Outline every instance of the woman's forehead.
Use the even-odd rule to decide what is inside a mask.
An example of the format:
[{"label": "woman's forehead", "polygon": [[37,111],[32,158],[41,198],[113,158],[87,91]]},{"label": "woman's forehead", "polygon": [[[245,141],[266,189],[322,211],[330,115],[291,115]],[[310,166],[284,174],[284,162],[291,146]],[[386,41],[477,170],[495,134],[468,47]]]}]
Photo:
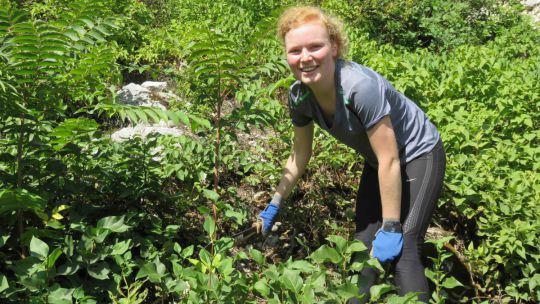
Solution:
[{"label": "woman's forehead", "polygon": [[309,22],[311,23],[306,23],[292,29],[288,31],[285,35],[285,43],[288,44],[296,42],[306,41],[313,40],[321,40],[328,39],[329,41],[329,36],[328,32],[326,28],[323,23],[317,22]]}]

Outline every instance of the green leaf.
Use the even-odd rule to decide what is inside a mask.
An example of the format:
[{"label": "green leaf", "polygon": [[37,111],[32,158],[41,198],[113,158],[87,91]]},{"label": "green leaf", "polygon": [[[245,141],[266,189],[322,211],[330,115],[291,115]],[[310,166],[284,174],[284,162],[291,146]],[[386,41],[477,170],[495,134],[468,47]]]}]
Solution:
[{"label": "green leaf", "polygon": [[290,268],[299,270],[303,272],[311,272],[315,270],[316,269],[315,266],[308,262],[304,260],[298,260],[291,263]]},{"label": "green leaf", "polygon": [[75,289],[71,289],[61,288],[59,284],[54,284],[51,288],[47,299],[48,303],[63,304],[71,304],[72,302],[72,295]]},{"label": "green leaf", "polygon": [[238,225],[242,225],[245,222],[246,218],[247,215],[246,215],[244,210],[240,210],[240,212],[229,209],[227,210],[226,210],[224,215],[225,215],[226,218],[234,220]]},{"label": "green leaf", "polygon": [[356,285],[349,282],[347,282],[337,287],[336,291],[341,297],[346,299],[358,296],[358,288]]},{"label": "green leaf", "polygon": [[5,235],[7,236],[0,236],[0,248],[4,246],[9,238],[10,238],[10,235]]},{"label": "green leaf", "polygon": [[100,24],[100,25],[97,26],[93,29],[98,31],[104,36],[108,36],[112,35],[112,33],[108,31],[108,29],[104,26]]},{"label": "green leaf", "polygon": [[0,192],[0,215],[7,212],[23,210],[30,210],[34,212],[40,219],[48,220],[48,216],[45,212],[46,200],[39,196],[35,194],[31,193],[24,189],[2,189]]},{"label": "green leaf", "polygon": [[100,219],[97,224],[97,228],[101,228],[109,230],[113,232],[115,232],[119,233],[127,231],[130,227],[124,224],[124,216],[111,216]]},{"label": "green leaf", "polygon": [[100,262],[98,263],[89,265],[87,269],[88,274],[92,277],[99,280],[105,280],[109,278],[108,275],[110,271],[109,270],[109,265],[105,262]]},{"label": "green leaf", "polygon": [[148,278],[150,282],[158,284],[164,276],[165,271],[165,267],[157,258],[155,262],[149,262],[145,263],[143,267],[141,268],[137,274],[136,279],[137,280],[138,279],[147,277]]},{"label": "green leaf", "polygon": [[266,260],[265,259],[264,255],[258,250],[253,248],[251,248],[249,252],[251,257],[256,263],[260,265],[264,265]]},{"label": "green leaf", "polygon": [[199,256],[200,260],[205,266],[210,267],[212,266],[212,259],[210,254],[207,250],[203,249],[201,249],[200,253],[199,251]]},{"label": "green leaf", "polygon": [[231,258],[224,258],[219,264],[218,268],[221,274],[226,278],[230,276],[230,275],[234,270],[233,263],[233,259]]},{"label": "green leaf", "polygon": [[120,255],[124,254],[127,250],[129,250],[131,243],[131,239],[128,239],[123,241],[115,244],[112,249],[111,255]]},{"label": "green leaf", "polygon": [[179,118],[181,122],[185,125],[189,125],[189,120],[188,116],[184,113],[180,111],[176,111],[175,113]]},{"label": "green leaf", "polygon": [[183,249],[182,252],[182,256],[184,259],[192,256],[194,252],[194,246],[192,245],[188,247]]},{"label": "green leaf", "polygon": [[189,283],[185,281],[181,280],[171,280],[167,283],[166,283],[170,291],[173,292],[181,294],[188,290],[190,287]]},{"label": "green leaf", "polygon": [[91,119],[83,118],[79,118],[75,119],[67,119],[65,120],[52,130],[49,134],[51,138],[51,142],[56,150],[60,150],[65,146],[71,143],[74,143],[78,141],[83,138],[89,138],[99,129],[99,124],[95,121]]},{"label": "green leaf", "polygon": [[386,284],[378,284],[380,285],[375,285],[370,288],[371,301],[376,301],[381,298],[381,296],[390,291],[394,290],[394,288],[392,285]]},{"label": "green leaf", "polygon": [[303,280],[300,276],[299,271],[292,270],[288,269],[286,269],[281,277],[281,281],[284,286],[288,289],[296,293],[298,293],[301,289],[303,284]]},{"label": "green leaf", "polygon": [[419,293],[414,293],[410,292],[403,296],[401,297],[397,295],[393,295],[386,299],[387,303],[388,304],[409,304],[407,303],[415,304],[419,302],[418,297]]},{"label": "green leaf", "polygon": [[148,117],[144,109],[140,108],[138,108],[134,110],[135,114],[137,115],[139,119],[136,121],[141,122],[148,123]]},{"label": "green leaf", "polygon": [[262,296],[267,297],[268,297],[270,293],[270,289],[268,285],[268,282],[266,278],[263,278],[259,280],[253,286],[255,290],[259,292]]},{"label": "green leaf", "polygon": [[73,41],[78,41],[80,39],[77,33],[78,32],[76,32],[72,30],[66,30],[68,31],[64,32],[64,35]]},{"label": "green leaf", "polygon": [[47,269],[51,269],[54,267],[55,263],[61,254],[63,253],[61,248],[56,248],[47,258]]},{"label": "green leaf", "polygon": [[208,215],[204,221],[203,227],[209,237],[213,239],[214,235],[214,234],[216,231],[216,223],[214,220],[214,218]]},{"label": "green leaf", "polygon": [[49,251],[49,246],[44,242],[37,238],[33,236],[30,242],[30,255],[39,259],[43,261],[47,258]]},{"label": "green leaf", "polygon": [[0,274],[0,293],[9,288],[9,284],[6,276],[1,273]]},{"label": "green leaf", "polygon": [[347,240],[340,236],[336,235],[330,235],[325,239],[333,243],[335,243],[338,250],[338,252],[343,253],[347,244]]},{"label": "green leaf", "polygon": [[207,130],[211,128],[211,125],[209,121],[205,119],[192,115],[189,116],[191,123],[191,129],[194,131],[196,131],[200,129]]},{"label": "green leaf", "polygon": [[34,35],[28,35],[20,34],[10,39],[8,43],[21,44],[27,46],[31,46],[38,43],[38,37]]},{"label": "green leaf", "polygon": [[73,27],[72,25],[72,30],[73,30],[81,36],[85,35],[87,31],[82,27],[78,25],[74,25]]},{"label": "green leaf", "polygon": [[347,253],[351,253],[358,252],[367,251],[367,248],[362,242],[358,241],[354,241],[347,247],[346,251]]},{"label": "green leaf", "polygon": [[128,116],[129,120],[132,124],[136,124],[140,121],[137,119],[139,119],[135,112],[135,110],[133,109],[126,108],[126,115]]},{"label": "green leaf", "polygon": [[208,199],[214,202],[217,202],[219,198],[219,194],[212,190],[207,189],[203,189],[203,195]]},{"label": "green leaf", "polygon": [[[161,119],[157,112],[161,112],[161,110],[152,108],[153,107],[148,107],[142,110],[145,112],[146,116],[150,117],[154,123],[159,123],[160,119]],[[167,121],[166,119],[165,121]]]},{"label": "green leaf", "polygon": [[110,230],[102,228],[98,228],[90,227],[86,232],[86,233],[90,239],[94,240],[97,243],[102,243],[109,234],[110,232]]},{"label": "green leaf", "polygon": [[88,32],[89,37],[90,36],[97,41],[101,41],[99,42],[105,41],[105,38],[97,31],[91,30],[93,31]]},{"label": "green leaf", "polygon": [[458,280],[453,277],[448,277],[443,281],[442,286],[443,287],[447,289],[451,289],[460,286],[464,286]]},{"label": "green leaf", "polygon": [[318,263],[323,263],[327,261],[329,261],[333,263],[337,263],[341,261],[342,258],[336,250],[326,245],[323,245],[310,255],[311,259]]},{"label": "green leaf", "polygon": [[435,274],[434,271],[428,268],[425,268],[425,271],[424,271],[427,278],[429,278],[432,282],[436,282],[435,278]]},{"label": "green leaf", "polygon": [[57,272],[58,275],[63,275],[67,276],[75,274],[80,268],[80,263],[76,261],[68,260],[66,263],[58,267]]}]

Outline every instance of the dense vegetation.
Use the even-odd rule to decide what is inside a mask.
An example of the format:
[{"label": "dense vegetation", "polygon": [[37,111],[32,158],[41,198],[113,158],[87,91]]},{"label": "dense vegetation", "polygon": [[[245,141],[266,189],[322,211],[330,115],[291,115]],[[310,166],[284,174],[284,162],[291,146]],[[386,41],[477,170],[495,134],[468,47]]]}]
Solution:
[{"label": "dense vegetation", "polygon": [[[0,0],[0,227],[0,303],[341,303],[354,294],[359,277],[349,270],[382,266],[369,257],[363,244],[351,241],[351,210],[362,162],[354,153],[317,130],[314,158],[306,175],[284,209],[277,245],[240,246],[227,236],[249,225],[271,195],[290,147],[291,126],[284,103],[286,90],[291,78],[272,30],[280,10],[296,1],[276,0],[59,0],[27,1]],[[442,134],[449,159],[445,187],[432,225],[447,233],[434,239],[427,272],[433,284],[433,302],[498,302],[531,303],[540,301],[539,249],[540,229],[540,143],[540,35],[517,1],[495,0],[345,1],[314,1],[345,21],[350,41],[350,59],[374,68],[425,109]],[[171,102],[169,111],[116,104],[115,91],[128,81],[167,80],[181,100]],[[163,119],[188,126],[193,134],[179,137],[153,136],[117,143],[110,140],[111,131],[125,125]],[[372,300],[393,303],[413,303],[415,296],[396,297],[389,276],[385,274],[372,290]]]}]

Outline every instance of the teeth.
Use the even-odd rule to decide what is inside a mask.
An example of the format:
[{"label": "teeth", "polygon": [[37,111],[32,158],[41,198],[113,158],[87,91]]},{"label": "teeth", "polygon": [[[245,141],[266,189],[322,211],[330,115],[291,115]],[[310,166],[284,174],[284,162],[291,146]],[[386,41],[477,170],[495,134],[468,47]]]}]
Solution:
[{"label": "teeth", "polygon": [[301,68],[301,71],[304,72],[310,72],[316,69],[318,67],[316,66],[310,66],[312,67],[307,67]]}]

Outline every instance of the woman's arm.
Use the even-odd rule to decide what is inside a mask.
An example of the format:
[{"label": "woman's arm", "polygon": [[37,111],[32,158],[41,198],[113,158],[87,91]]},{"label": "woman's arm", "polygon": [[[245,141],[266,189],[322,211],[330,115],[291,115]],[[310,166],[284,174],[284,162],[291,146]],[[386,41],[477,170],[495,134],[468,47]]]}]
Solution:
[{"label": "woman's arm", "polygon": [[295,127],[294,131],[293,148],[291,153],[284,168],[281,180],[276,189],[276,193],[283,199],[287,198],[300,177],[302,176],[312,155],[312,148],[314,128],[313,122],[310,122],[309,124],[303,127]]},{"label": "woman's arm", "polygon": [[389,116],[386,116],[367,131],[368,137],[373,150],[377,158],[379,166],[378,169],[379,184],[382,208],[382,216],[383,220],[395,220],[399,221],[401,208],[401,199],[402,187],[400,162],[395,134]]},{"label": "woman's arm", "polygon": [[279,212],[281,201],[288,196],[297,182],[304,172],[310,159],[312,152],[313,130],[314,129],[313,122],[310,122],[309,124],[303,127],[295,127],[294,131],[293,148],[285,166],[280,182],[272,199],[265,209],[258,216],[255,226],[259,232],[260,232],[264,235],[271,231],[272,227]]}]

